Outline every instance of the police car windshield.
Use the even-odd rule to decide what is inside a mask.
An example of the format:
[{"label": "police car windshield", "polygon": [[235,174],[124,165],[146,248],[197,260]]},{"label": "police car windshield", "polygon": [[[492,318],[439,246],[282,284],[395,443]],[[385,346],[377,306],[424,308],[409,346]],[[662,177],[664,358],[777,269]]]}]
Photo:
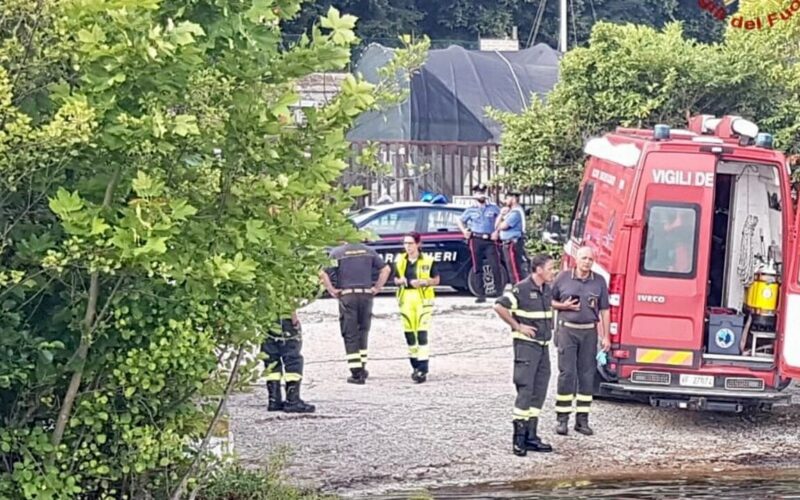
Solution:
[{"label": "police car windshield", "polygon": [[349,217],[356,225],[360,225],[369,215],[375,212],[375,209],[371,207],[364,207],[350,214]]}]

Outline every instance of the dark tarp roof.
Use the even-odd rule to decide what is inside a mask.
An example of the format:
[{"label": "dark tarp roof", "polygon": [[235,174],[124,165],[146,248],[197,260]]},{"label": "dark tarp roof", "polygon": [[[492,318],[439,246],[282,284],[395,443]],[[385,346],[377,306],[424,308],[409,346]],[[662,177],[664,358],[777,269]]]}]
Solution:
[{"label": "dark tarp roof", "polygon": [[[554,86],[558,78],[559,53],[545,44],[539,44],[533,47],[516,52],[485,52],[465,49],[458,46],[429,51],[427,60],[410,83],[410,96],[404,103],[380,113],[373,112],[362,115],[348,135],[349,140],[402,140],[491,142],[500,143],[500,125],[486,116],[486,107],[518,113],[524,110],[533,95],[543,98]],[[360,72],[368,81],[378,82],[378,69],[386,64],[393,56],[393,50],[373,43],[365,51],[356,66],[356,72]]]}]

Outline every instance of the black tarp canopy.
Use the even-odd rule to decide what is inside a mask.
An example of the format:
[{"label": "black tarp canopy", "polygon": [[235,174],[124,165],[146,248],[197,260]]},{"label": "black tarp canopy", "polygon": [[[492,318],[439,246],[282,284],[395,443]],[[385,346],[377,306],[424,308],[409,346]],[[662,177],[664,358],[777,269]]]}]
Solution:
[{"label": "black tarp canopy", "polygon": [[[533,96],[544,98],[557,82],[559,53],[545,44],[539,44],[530,48],[514,52],[477,51],[455,46],[438,50],[430,50],[426,62],[410,81],[410,95],[404,103],[380,113],[374,112],[362,115],[348,135],[349,140],[399,141],[474,142],[500,143],[501,126],[486,115],[487,107],[503,111],[516,112],[524,111]],[[378,70],[392,58],[394,50],[373,43],[364,52],[354,70],[373,83],[379,81]]]}]

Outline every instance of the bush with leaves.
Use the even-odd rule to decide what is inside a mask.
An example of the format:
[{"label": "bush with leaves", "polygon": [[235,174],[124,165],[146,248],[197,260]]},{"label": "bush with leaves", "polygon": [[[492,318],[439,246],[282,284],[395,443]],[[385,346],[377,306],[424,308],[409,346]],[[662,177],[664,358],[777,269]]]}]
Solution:
[{"label": "bush with leaves", "polygon": [[282,476],[285,464],[289,454],[289,450],[284,448],[273,451],[268,462],[260,468],[253,468],[249,469],[237,463],[220,464],[212,469],[197,490],[196,500],[336,500],[334,496],[321,495],[314,491],[306,490],[288,485]]},{"label": "bush with leaves", "polygon": [[304,109],[302,124],[294,121],[295,80],[315,71],[341,70],[349,61],[356,19],[331,9],[307,35],[287,50],[282,49],[281,24],[299,12],[300,0],[6,0],[0,3],[0,498],[177,498],[184,492],[200,461],[223,398],[230,390],[243,354],[260,341],[260,328],[317,294],[316,273],[326,246],[355,234],[342,215],[358,193],[337,186],[349,150],[344,133],[360,112],[377,106],[389,93],[348,75],[337,98],[320,109]]},{"label": "bush with leaves", "polygon": [[685,128],[690,115],[705,113],[717,115],[736,114],[752,119],[776,135],[776,146],[786,151],[797,152],[800,148],[800,82],[800,69],[780,46],[775,46],[776,40],[785,40],[787,35],[764,35],[753,37],[751,32],[730,33],[725,43],[712,45],[698,43],[684,36],[680,24],[669,24],[662,32],[643,26],[597,23],[593,29],[589,46],[572,50],[564,56],[560,68],[560,80],[545,103],[534,99],[527,111],[519,115],[495,114],[505,125],[500,159],[507,173],[495,181],[525,187],[555,185],[557,194],[554,204],[544,210],[568,217],[583,170],[582,148],[588,138],[613,130],[617,126],[651,127],[658,123],[665,123],[678,128]]}]

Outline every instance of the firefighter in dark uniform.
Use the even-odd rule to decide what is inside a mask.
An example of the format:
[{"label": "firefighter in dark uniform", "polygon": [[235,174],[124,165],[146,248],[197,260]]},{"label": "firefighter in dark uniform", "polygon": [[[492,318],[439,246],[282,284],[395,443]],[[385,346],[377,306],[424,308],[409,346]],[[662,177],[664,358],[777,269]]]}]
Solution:
[{"label": "firefighter in dark uniform", "polygon": [[513,453],[518,456],[525,456],[527,451],[544,452],[551,452],[553,447],[541,441],[537,434],[538,419],[545,400],[551,372],[551,365],[548,346],[552,338],[551,282],[555,273],[552,258],[546,255],[537,255],[531,261],[532,273],[528,278],[515,284],[498,299],[494,307],[499,317],[512,328],[514,355],[514,366],[513,379],[517,393],[513,411]]},{"label": "firefighter in dark uniform", "polygon": [[496,223],[496,238],[500,243],[502,260],[508,275],[511,284],[521,281],[528,275],[528,259],[524,244],[525,226],[525,213],[519,202],[519,191],[509,190],[506,193],[505,205],[502,209]]},{"label": "firefighter in dark uniform", "polygon": [[468,241],[472,262],[473,272],[476,276],[478,296],[476,302],[481,303],[486,301],[486,297],[484,278],[484,264],[488,264],[492,274],[497,295],[500,291],[501,273],[499,267],[499,248],[496,240],[495,227],[496,220],[501,210],[493,203],[487,199],[487,187],[481,184],[473,187],[472,192],[477,201],[477,205],[466,209],[457,223],[464,236]]},{"label": "firefighter in dark uniform", "polygon": [[[292,313],[291,317],[279,320],[268,332],[265,340],[261,348],[266,355],[264,362],[268,393],[268,411],[282,411],[290,413],[311,413],[315,411],[315,406],[304,402],[300,397],[300,388],[303,372],[303,365],[304,361],[301,351],[302,347],[301,326],[296,313]],[[283,402],[281,390],[281,380],[285,381],[286,387],[286,401]]]},{"label": "firefighter in dark uniform", "polygon": [[[345,346],[347,365],[351,372],[347,382],[355,384],[364,384],[368,375],[366,368],[368,356],[368,338],[372,315],[373,297],[383,288],[392,270],[373,249],[362,243],[346,243],[331,250],[330,255],[332,266],[320,272],[320,279],[330,295],[338,299],[339,303],[340,326]],[[379,271],[377,281],[373,283],[373,271]]]},{"label": "firefighter in dark uniform", "polygon": [[594,379],[597,368],[597,345],[600,338],[602,350],[606,351],[610,348],[609,331],[609,302],[607,285],[604,278],[593,272],[594,252],[590,247],[582,247],[577,251],[575,268],[560,273],[553,285],[553,308],[558,310],[558,323],[557,340],[559,373],[556,399],[557,433],[563,435],[568,433],[569,416],[575,403],[576,420],[575,431],[585,435],[592,435],[593,431],[588,424],[594,386]]}]

